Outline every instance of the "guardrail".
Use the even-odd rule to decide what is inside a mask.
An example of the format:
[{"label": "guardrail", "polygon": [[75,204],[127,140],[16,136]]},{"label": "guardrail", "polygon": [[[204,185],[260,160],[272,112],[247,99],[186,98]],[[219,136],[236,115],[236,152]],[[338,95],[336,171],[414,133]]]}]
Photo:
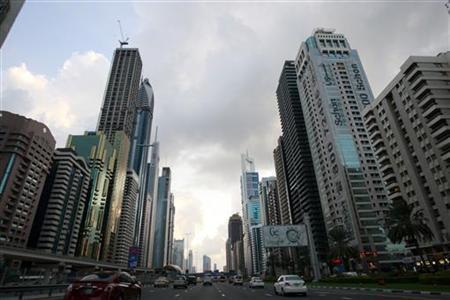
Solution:
[{"label": "guardrail", "polygon": [[18,286],[0,286],[0,299],[20,299],[18,300],[27,299],[43,299],[44,297],[48,298],[56,296],[62,296],[67,288],[69,284],[59,284],[55,285],[40,285]]}]

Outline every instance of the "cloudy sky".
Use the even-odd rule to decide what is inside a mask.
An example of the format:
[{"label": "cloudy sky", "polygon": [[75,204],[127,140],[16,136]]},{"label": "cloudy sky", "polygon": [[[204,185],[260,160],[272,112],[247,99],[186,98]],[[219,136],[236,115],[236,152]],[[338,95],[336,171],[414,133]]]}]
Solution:
[{"label": "cloudy sky", "polygon": [[80,134],[85,130],[95,128],[114,48],[118,46],[119,32],[116,19],[120,19],[131,46],[139,48],[144,64],[143,75],[149,78],[154,88],[156,101],[154,125],[158,126],[161,145],[161,165],[172,167],[176,210],[175,237],[180,238],[191,232],[190,242],[199,269],[202,254],[208,254],[220,268],[225,264],[224,250],[228,217],[235,212],[241,212],[239,179],[240,173],[240,153],[247,151],[254,157],[261,176],[274,175],[272,152],[280,132],[275,92],[283,61],[294,58],[301,42],[317,27],[333,28],[346,35],[352,47],[358,50],[375,95],[394,77],[403,61],[410,55],[433,55],[449,49],[449,18],[443,1],[247,1],[230,2],[222,1],[138,1],[39,1],[27,0],[2,49],[2,86],[1,105],[3,109],[34,118],[48,124],[60,146],[64,146],[68,133]]}]

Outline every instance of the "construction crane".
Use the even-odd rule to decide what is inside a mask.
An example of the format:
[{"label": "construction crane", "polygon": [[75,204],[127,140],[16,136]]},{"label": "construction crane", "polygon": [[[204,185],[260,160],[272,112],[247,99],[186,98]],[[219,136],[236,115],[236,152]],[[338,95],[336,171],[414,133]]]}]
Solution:
[{"label": "construction crane", "polygon": [[117,20],[118,23],[121,36],[121,40],[119,40],[120,46],[121,49],[124,45],[128,45],[128,40],[129,40],[128,36],[125,40],[124,36],[120,20]]}]

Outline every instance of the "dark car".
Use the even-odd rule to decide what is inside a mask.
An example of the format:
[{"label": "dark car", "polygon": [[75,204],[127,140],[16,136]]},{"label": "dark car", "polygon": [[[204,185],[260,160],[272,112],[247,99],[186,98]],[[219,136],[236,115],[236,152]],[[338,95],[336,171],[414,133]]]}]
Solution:
[{"label": "dark car", "polygon": [[193,284],[194,285],[198,284],[197,283],[197,277],[193,275],[189,275],[188,277],[187,275],[187,280],[189,285]]},{"label": "dark car", "polygon": [[70,284],[65,295],[64,300],[90,300],[94,299],[99,300],[131,300],[140,299],[141,295],[141,286],[139,282],[134,279],[126,272],[98,272],[86,276],[81,279]]}]

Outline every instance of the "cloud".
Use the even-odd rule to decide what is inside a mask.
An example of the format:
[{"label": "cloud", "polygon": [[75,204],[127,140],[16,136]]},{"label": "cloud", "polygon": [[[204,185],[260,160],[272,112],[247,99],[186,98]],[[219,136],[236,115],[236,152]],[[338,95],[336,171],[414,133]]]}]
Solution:
[{"label": "cloud", "polygon": [[5,92],[2,101],[2,109],[9,110],[40,121],[48,125],[57,141],[57,146],[61,147],[65,145],[68,134],[80,134],[87,130],[95,130],[96,121],[100,108],[109,67],[109,62],[103,55],[92,51],[81,53],[74,53],[64,62],[53,79],[43,74],[39,74],[29,70],[26,63],[6,69]]}]

